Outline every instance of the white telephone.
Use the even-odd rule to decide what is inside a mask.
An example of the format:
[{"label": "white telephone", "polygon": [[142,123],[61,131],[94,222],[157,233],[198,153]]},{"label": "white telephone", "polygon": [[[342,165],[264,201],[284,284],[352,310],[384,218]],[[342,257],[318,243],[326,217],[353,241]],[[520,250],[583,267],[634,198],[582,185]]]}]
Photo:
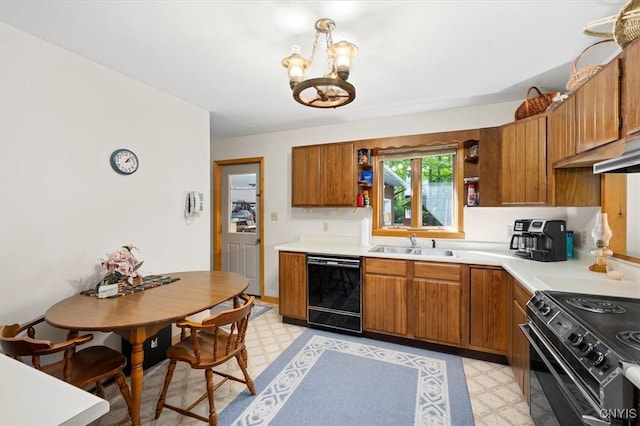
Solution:
[{"label": "white telephone", "polygon": [[198,214],[204,212],[204,197],[202,192],[191,191],[187,194],[185,204],[185,218],[189,220],[194,218]]}]

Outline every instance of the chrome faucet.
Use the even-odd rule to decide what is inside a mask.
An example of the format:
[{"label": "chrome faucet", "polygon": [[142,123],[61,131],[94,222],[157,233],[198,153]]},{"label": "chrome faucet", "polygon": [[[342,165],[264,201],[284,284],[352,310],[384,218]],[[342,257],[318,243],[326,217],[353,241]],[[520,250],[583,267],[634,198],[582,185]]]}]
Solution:
[{"label": "chrome faucet", "polygon": [[409,240],[410,238],[412,248],[414,248],[418,247],[418,245],[416,239],[416,235],[415,233],[408,236]]}]

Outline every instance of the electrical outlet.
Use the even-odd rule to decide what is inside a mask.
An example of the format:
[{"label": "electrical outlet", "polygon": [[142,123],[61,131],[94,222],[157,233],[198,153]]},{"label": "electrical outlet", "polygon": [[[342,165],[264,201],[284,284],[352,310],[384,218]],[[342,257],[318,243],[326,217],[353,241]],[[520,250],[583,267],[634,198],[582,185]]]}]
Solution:
[{"label": "electrical outlet", "polygon": [[582,230],[581,233],[581,247],[584,248],[587,246],[587,234],[586,230]]},{"label": "electrical outlet", "polygon": [[327,222],[323,222],[323,232],[328,232],[328,224]]}]

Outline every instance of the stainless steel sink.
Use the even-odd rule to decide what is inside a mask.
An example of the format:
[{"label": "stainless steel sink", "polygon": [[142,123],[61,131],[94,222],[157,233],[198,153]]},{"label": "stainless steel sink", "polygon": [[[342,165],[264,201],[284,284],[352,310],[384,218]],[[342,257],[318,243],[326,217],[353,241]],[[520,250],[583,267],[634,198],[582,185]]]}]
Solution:
[{"label": "stainless steel sink", "polygon": [[419,247],[390,246],[386,245],[380,245],[374,247],[368,251],[377,253],[400,254],[407,254],[427,256],[440,257],[446,257],[455,256],[454,250],[444,249],[429,248]]}]

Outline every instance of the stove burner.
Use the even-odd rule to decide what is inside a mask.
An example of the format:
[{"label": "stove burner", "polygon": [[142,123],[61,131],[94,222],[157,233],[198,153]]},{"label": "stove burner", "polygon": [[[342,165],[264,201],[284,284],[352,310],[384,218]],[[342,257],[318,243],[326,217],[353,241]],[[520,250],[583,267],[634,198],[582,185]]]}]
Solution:
[{"label": "stove burner", "polygon": [[577,308],[591,312],[598,313],[624,313],[625,309],[622,307],[613,303],[603,300],[591,298],[570,298],[565,300],[567,303]]},{"label": "stove burner", "polygon": [[627,345],[636,350],[640,350],[640,331],[623,331],[616,334],[616,338],[623,343]]}]

